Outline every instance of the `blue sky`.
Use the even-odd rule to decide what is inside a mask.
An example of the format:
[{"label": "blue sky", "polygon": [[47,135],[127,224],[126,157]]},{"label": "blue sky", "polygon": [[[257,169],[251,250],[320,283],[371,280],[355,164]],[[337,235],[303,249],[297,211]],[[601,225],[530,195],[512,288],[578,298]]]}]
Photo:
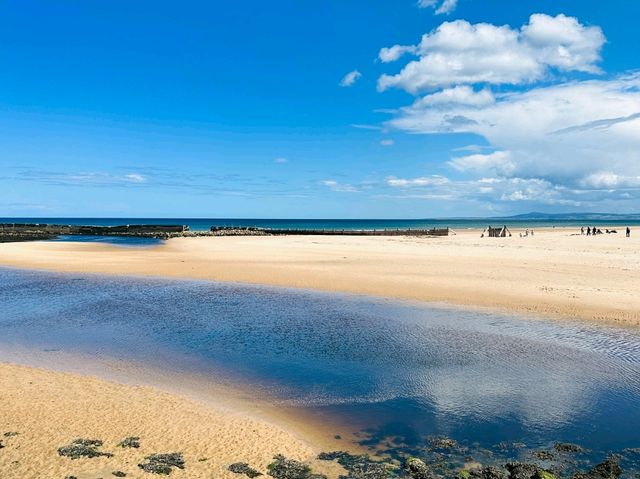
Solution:
[{"label": "blue sky", "polygon": [[640,38],[636,29],[640,3],[628,1],[362,0],[210,2],[118,1],[68,2],[18,0],[0,3],[0,216],[277,217],[406,218],[497,215],[534,211],[640,211]]}]

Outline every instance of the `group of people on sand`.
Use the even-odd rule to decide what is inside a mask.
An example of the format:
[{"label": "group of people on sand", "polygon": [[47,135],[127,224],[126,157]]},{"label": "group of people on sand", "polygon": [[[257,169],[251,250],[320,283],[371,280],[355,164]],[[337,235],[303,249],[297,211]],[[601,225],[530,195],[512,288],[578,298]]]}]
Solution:
[{"label": "group of people on sand", "polygon": [[[617,234],[617,230],[613,230],[605,229],[605,233],[599,228],[598,228],[594,227],[587,227],[586,232],[586,236],[594,236],[598,234],[613,234]],[[630,227],[626,227],[626,237],[629,238],[631,233]],[[585,228],[581,226],[581,235],[585,235]]]}]

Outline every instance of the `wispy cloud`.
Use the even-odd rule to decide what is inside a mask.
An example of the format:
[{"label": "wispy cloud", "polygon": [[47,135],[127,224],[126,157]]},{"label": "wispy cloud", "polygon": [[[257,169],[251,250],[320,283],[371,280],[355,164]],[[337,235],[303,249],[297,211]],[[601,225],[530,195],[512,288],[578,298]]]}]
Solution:
[{"label": "wispy cloud", "polygon": [[385,146],[393,146],[395,142],[393,139],[384,139],[380,141],[380,145]]},{"label": "wispy cloud", "polygon": [[341,183],[335,180],[332,179],[328,180],[323,180],[321,183],[325,186],[336,192],[351,193],[356,193],[361,191],[357,187],[347,183]]},{"label": "wispy cloud", "polygon": [[358,79],[362,77],[362,74],[357,70],[353,70],[345,75],[340,82],[339,85],[343,87],[349,87],[355,84],[355,83]]},{"label": "wispy cloud", "polygon": [[288,163],[288,159],[283,157],[278,157],[274,159],[273,162],[277,164],[283,164]]}]

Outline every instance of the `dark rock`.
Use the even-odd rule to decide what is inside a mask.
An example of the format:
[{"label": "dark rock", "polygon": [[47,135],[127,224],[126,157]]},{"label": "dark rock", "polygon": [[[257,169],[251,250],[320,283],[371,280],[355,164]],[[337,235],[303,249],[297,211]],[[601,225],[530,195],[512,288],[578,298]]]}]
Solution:
[{"label": "dark rock", "polygon": [[538,451],[533,451],[532,454],[535,457],[541,460],[546,461],[553,460],[555,457],[555,455],[549,451],[544,450],[540,450]]},{"label": "dark rock", "polygon": [[358,463],[351,465],[348,469],[348,476],[339,476],[339,479],[387,479],[390,474],[390,468],[389,464],[382,462],[367,461],[365,462]]},{"label": "dark rock", "polygon": [[1,449],[5,447],[0,439],[0,449]]},{"label": "dark rock", "polygon": [[509,463],[504,466],[509,471],[510,479],[534,479],[540,468],[534,464],[520,463]]},{"label": "dark rock", "polygon": [[341,451],[326,453],[322,453],[318,455],[318,459],[331,461],[335,460],[348,471],[348,476],[340,476],[340,479],[386,479],[390,474],[391,465],[385,462],[373,461],[368,455],[353,455],[347,452]]},{"label": "dark rock", "polygon": [[121,471],[113,471],[112,474],[113,476],[118,477],[126,477],[127,475],[127,474]]},{"label": "dark rock", "polygon": [[139,448],[140,446],[139,437],[135,437],[131,436],[133,437],[128,437],[124,439],[119,443],[118,444],[119,447],[126,448]]},{"label": "dark rock", "polygon": [[618,479],[622,473],[622,470],[619,465],[618,459],[614,457],[611,457],[594,467],[592,470],[587,473],[578,473],[573,476],[573,479]]},{"label": "dark rock", "polygon": [[250,478],[254,478],[262,475],[262,473],[252,468],[246,463],[238,462],[240,463],[235,463],[228,466],[228,470],[237,474],[244,474]]},{"label": "dark rock", "polygon": [[72,459],[78,459],[83,457],[90,458],[99,457],[101,456],[112,457],[112,454],[99,451],[98,448],[102,446],[102,441],[94,439],[76,439],[69,445],[58,448],[58,454],[61,456],[68,457]]},{"label": "dark rock", "polygon": [[167,453],[163,454],[155,454],[145,457],[146,462],[138,464],[139,468],[146,472],[167,475],[171,473],[173,467],[184,469],[184,465],[185,465],[182,453]]},{"label": "dark rock", "polygon": [[3,435],[8,438],[9,437],[13,437],[19,435],[19,433],[17,432],[5,432]]},{"label": "dark rock", "polygon": [[428,441],[430,449],[451,449],[457,447],[457,443],[455,440],[448,438],[444,436],[436,436],[432,437],[429,437]]},{"label": "dark rock", "polygon": [[434,475],[429,468],[426,463],[419,459],[411,457],[406,460],[404,466],[404,470],[411,478],[416,479],[434,479]]},{"label": "dark rock", "polygon": [[488,479],[507,479],[506,474],[501,470],[494,467],[485,467],[481,469],[473,470],[469,471],[469,478]]},{"label": "dark rock", "polygon": [[309,475],[307,479],[327,479],[327,477],[326,476],[322,474],[313,473]]},{"label": "dark rock", "polygon": [[584,451],[584,450],[581,446],[569,443],[557,443],[553,446],[555,450],[561,453],[580,453]]},{"label": "dark rock", "polygon": [[70,476],[65,476],[65,478],[63,479],[79,479],[75,476],[69,475]]},{"label": "dark rock", "polygon": [[309,466],[298,461],[286,459],[283,455],[278,455],[274,457],[275,461],[268,466],[268,474],[277,479],[308,479],[311,473]]}]

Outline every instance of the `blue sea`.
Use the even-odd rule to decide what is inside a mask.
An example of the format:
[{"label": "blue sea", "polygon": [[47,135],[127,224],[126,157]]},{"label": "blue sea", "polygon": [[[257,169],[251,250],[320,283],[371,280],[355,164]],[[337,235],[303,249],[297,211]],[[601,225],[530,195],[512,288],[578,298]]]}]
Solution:
[{"label": "blue sea", "polygon": [[447,227],[458,230],[506,225],[511,228],[569,227],[592,226],[622,227],[629,226],[640,226],[640,216],[634,215],[629,217],[611,216],[603,216],[587,219],[556,219],[486,218],[412,219],[401,220],[395,219],[298,219],[204,218],[57,218],[53,217],[27,218],[0,218],[0,223],[39,223],[102,226],[113,226],[127,224],[187,225],[193,231],[207,231],[213,226],[306,229],[362,230],[443,228]]},{"label": "blue sea", "polygon": [[[621,463],[630,479],[640,464],[640,330],[568,321],[551,321],[358,296],[203,281],[107,277],[96,275],[50,273],[0,268],[0,361],[15,360],[2,351],[18,346],[49,354],[52,366],[58,353],[161,365],[164,370],[185,371],[252,385],[253,394],[270,398],[284,410],[303,412],[319,424],[331,424],[336,434],[370,448],[372,454],[416,455],[436,464],[460,465],[471,458],[487,465],[516,459],[561,468],[569,478],[575,468],[584,469],[615,453],[622,455]],[[458,442],[455,451],[434,451],[429,441],[441,435]],[[585,450],[569,457],[552,448],[557,441],[579,444]],[[544,450],[552,456],[535,455]]]}]

